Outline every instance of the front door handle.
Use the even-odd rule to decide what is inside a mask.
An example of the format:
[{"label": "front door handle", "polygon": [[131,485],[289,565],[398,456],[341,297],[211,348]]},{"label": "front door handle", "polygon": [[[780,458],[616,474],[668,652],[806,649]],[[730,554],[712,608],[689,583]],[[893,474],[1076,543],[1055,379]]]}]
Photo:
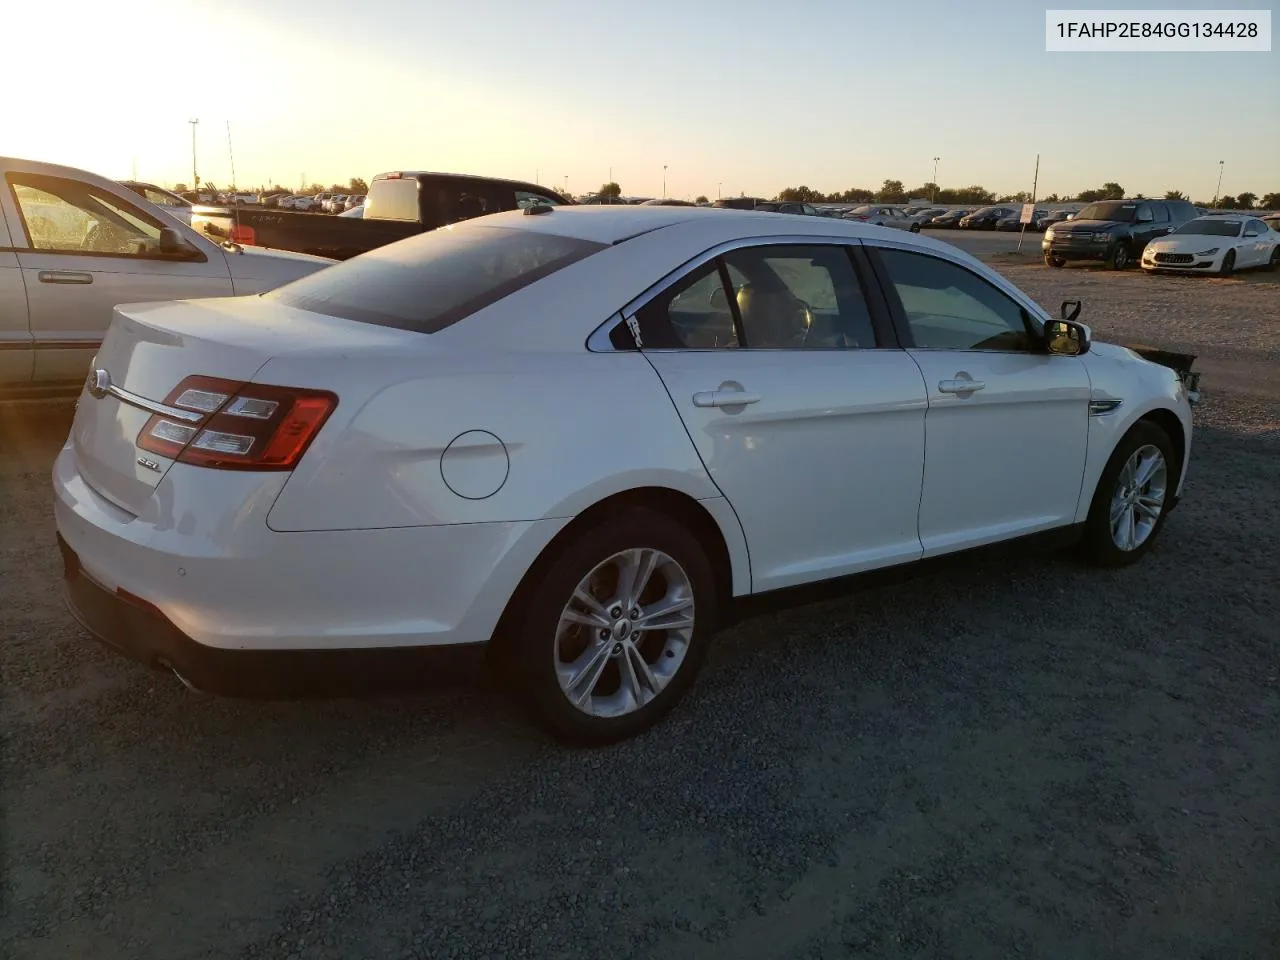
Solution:
[{"label": "front door handle", "polygon": [[950,394],[967,394],[984,389],[986,382],[970,379],[951,379],[938,382],[939,392]]},{"label": "front door handle", "polygon": [[694,393],[692,399],[695,407],[704,408],[714,407],[723,408],[738,407],[759,402],[762,398],[761,394],[735,390],[725,390],[720,389],[711,391],[702,391]]},{"label": "front door handle", "polygon": [[93,274],[85,272],[63,271],[39,271],[38,276],[39,282],[54,284],[91,284],[93,280]]}]

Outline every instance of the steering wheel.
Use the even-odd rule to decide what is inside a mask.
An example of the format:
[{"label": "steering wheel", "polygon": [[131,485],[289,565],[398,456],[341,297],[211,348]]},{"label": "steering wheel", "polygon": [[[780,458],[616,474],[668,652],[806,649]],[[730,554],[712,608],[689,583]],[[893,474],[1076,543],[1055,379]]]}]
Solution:
[{"label": "steering wheel", "polygon": [[120,231],[112,226],[95,221],[86,234],[80,245],[81,250],[93,252],[116,252],[120,246]]}]

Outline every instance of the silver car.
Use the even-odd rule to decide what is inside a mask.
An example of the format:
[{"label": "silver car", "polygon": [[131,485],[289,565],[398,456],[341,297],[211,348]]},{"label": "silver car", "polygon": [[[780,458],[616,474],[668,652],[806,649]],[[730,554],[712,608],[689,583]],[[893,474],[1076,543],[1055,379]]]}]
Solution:
[{"label": "silver car", "polygon": [[902,208],[896,206],[881,204],[866,204],[854,208],[844,214],[844,218],[889,227],[907,230],[911,232],[919,232],[920,227],[915,218],[908,216]]}]

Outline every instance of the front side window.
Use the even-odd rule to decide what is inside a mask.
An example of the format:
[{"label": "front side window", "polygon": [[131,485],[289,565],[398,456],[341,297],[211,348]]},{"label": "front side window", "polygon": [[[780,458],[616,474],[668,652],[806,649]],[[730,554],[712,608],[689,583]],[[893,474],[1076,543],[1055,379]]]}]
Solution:
[{"label": "front side window", "polygon": [[532,283],[606,248],[605,244],[525,230],[471,225],[427,232],[319,271],[263,295],[287,305],[345,319],[423,333],[435,333]]},{"label": "front side window", "polygon": [[647,303],[636,315],[644,348],[654,349],[708,349],[735,348],[739,346],[734,311],[726,294],[718,260],[711,260]]},{"label": "front side window", "polygon": [[162,226],[141,211],[112,194],[81,181],[27,174],[9,174],[8,181],[27,231],[31,248],[39,251],[139,257],[158,256]]},{"label": "front side window", "polygon": [[181,199],[173,195],[146,186],[143,190],[143,196],[152,203],[158,206],[172,208],[182,208],[186,206]]},{"label": "front side window", "polygon": [[1029,331],[1034,329],[1034,322],[1022,307],[992,284],[960,265],[932,256],[893,249],[880,249],[879,256],[899,301],[914,345],[922,349],[1027,351],[1033,349],[1034,341]]},{"label": "front side window", "polygon": [[765,349],[820,349],[873,348],[876,344],[868,306],[847,250],[843,246],[825,245],[748,246],[725,254],[723,260],[731,278],[745,347]]}]

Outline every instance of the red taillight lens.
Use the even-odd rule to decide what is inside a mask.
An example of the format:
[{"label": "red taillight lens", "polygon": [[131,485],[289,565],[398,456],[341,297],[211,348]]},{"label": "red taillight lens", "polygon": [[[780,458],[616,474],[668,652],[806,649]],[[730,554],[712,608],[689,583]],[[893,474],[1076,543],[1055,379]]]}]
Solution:
[{"label": "red taillight lens", "polygon": [[137,437],[138,448],[184,463],[220,469],[261,470],[292,470],[336,406],[338,398],[331,392],[238,382],[203,376],[191,376],[182,381],[165,399],[166,404],[201,416],[189,421],[157,413],[149,418]]},{"label": "red taillight lens", "polygon": [[252,226],[240,225],[234,225],[231,230],[230,235],[231,242],[240,244],[255,245],[256,239],[256,231]]}]

